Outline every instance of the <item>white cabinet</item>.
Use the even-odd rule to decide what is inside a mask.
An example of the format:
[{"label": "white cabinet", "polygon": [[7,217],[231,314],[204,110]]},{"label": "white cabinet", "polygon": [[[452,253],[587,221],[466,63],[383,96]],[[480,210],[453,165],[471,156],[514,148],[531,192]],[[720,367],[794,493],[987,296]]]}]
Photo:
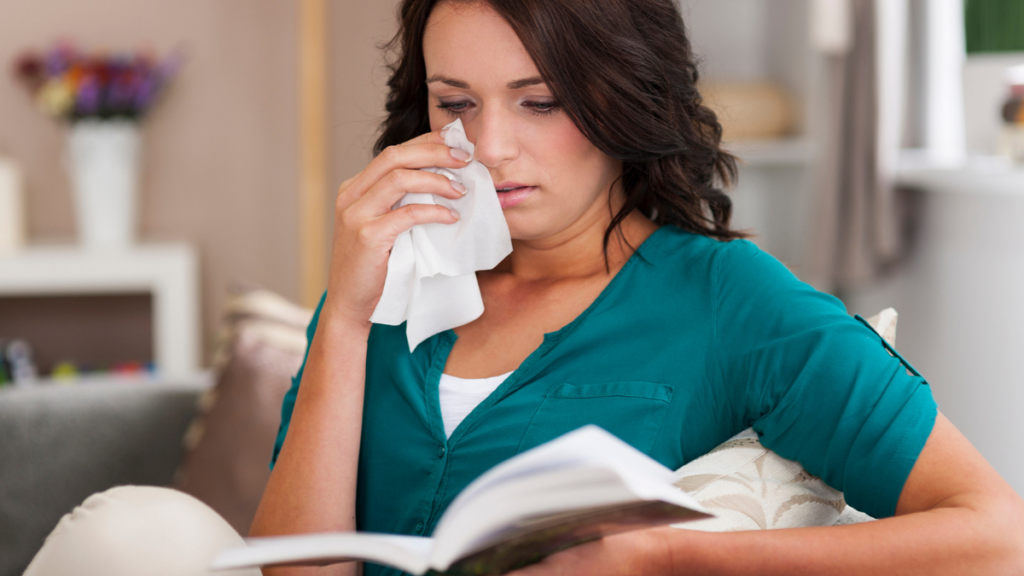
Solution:
[{"label": "white cabinet", "polygon": [[126,250],[90,251],[74,247],[29,247],[11,256],[0,257],[0,298],[8,296],[48,296],[149,293],[152,297],[153,356],[161,376],[183,376],[199,372],[199,348],[198,265],[194,248],[183,244],[152,244],[136,246]]},{"label": "white cabinet", "polygon": [[747,229],[755,233],[754,241],[799,273],[808,237],[815,163],[823,139],[821,119],[824,111],[822,82],[824,62],[810,46],[810,2],[806,0],[679,0],[684,21],[700,65],[702,82],[746,82],[769,81],[783,88],[793,100],[796,115],[792,133],[778,139],[741,142],[725,142],[724,147],[741,159],[738,184],[731,194],[734,205],[733,226],[738,229]]}]

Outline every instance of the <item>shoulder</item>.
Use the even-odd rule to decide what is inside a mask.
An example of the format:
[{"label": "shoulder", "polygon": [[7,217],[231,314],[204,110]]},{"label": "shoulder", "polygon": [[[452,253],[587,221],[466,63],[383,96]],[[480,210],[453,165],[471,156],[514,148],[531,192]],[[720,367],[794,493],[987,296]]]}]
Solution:
[{"label": "shoulder", "polygon": [[641,246],[639,251],[644,260],[653,265],[670,267],[700,261],[740,260],[765,256],[774,260],[771,256],[764,252],[754,243],[744,239],[726,241],[687,231],[670,224],[661,227]]},{"label": "shoulder", "polygon": [[640,252],[644,259],[653,264],[669,264],[683,260],[695,258],[704,258],[718,253],[725,249],[734,242],[722,241],[706,236],[689,232],[671,224],[660,226],[640,247]]},{"label": "shoulder", "polygon": [[831,324],[851,321],[844,304],[838,299],[800,280],[787,266],[752,242],[744,239],[725,241],[687,232],[674,226],[665,226],[658,230],[658,235],[643,254],[663,286],[671,294],[705,302],[716,324],[734,327],[747,335],[765,332],[766,328],[780,329],[788,327],[796,329],[812,324]]},{"label": "shoulder", "polygon": [[685,231],[671,224],[660,228],[639,250],[641,258],[657,275],[670,279],[678,285],[703,285],[715,292],[723,286],[753,288],[765,282],[773,284],[799,282],[786,266],[752,242],[744,239],[725,241]]},{"label": "shoulder", "polygon": [[723,318],[745,317],[754,321],[777,327],[786,326],[796,327],[819,323],[828,324],[853,322],[842,301],[830,294],[818,290],[798,277],[790,268],[770,254],[747,240],[735,240],[728,243],[716,256],[712,281],[719,310]]}]

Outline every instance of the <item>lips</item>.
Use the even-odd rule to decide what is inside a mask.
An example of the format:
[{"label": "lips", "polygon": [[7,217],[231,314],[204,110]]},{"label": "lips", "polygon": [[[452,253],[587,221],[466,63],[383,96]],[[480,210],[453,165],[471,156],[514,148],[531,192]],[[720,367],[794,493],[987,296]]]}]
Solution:
[{"label": "lips", "polygon": [[529,185],[521,183],[515,182],[503,182],[505,183],[495,184],[496,190],[500,192],[507,192],[513,189],[521,188],[530,187]]},{"label": "lips", "polygon": [[513,207],[524,201],[532,192],[536,190],[536,187],[516,182],[503,182],[495,186],[502,210]]}]

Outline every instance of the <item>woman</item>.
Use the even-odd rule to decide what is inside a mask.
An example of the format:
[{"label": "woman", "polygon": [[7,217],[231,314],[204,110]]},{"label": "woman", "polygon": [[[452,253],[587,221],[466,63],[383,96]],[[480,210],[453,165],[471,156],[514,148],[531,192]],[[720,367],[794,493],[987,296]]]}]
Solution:
[{"label": "woman", "polygon": [[[764,444],[843,491],[854,506],[886,519],[854,526],[711,535],[667,528],[628,533],[570,549],[522,570],[530,574],[877,574],[1012,574],[1024,572],[1024,504],[936,408],[928,388],[833,298],[810,289],[729,227],[730,202],[711,186],[714,179],[730,180],[734,160],[719,149],[720,127],[695,90],[695,65],[677,8],[670,0],[575,2],[568,0],[404,0],[384,129],[373,161],[338,190],[329,287],[312,325],[306,362],[286,400],[276,464],[252,529],[253,536],[354,529],[428,535],[447,503],[475,476],[513,454],[587,422],[596,422],[672,468],[687,462],[752,424]],[[391,207],[408,191],[458,199],[459,187],[421,167],[463,167],[470,157],[445,147],[438,129],[459,117],[495,182],[513,240],[514,252],[494,270],[477,273],[486,310],[478,320],[431,338],[409,353],[403,327],[372,325],[369,320],[382,291],[390,248],[398,234],[415,225],[449,225],[459,217],[440,206]],[[462,421],[438,402],[446,382],[491,392],[476,395],[480,403]],[[267,574],[300,574],[309,568],[278,568]],[[331,573],[352,573],[353,564],[332,566]],[[366,573],[388,573],[382,566],[366,565]]]}]

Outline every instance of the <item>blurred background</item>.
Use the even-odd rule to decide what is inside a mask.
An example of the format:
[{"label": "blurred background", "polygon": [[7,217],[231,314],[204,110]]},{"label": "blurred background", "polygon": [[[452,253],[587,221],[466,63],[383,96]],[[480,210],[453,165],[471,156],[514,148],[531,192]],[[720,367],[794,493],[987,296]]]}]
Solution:
[{"label": "blurred background", "polygon": [[[20,573],[62,514],[93,492],[124,483],[173,485],[199,496],[245,533],[264,483],[282,395],[302,358],[309,313],[324,288],[334,189],[366,164],[383,111],[384,61],[379,46],[394,34],[396,0],[135,1],[6,0],[0,8],[0,421],[0,576]],[[735,223],[803,279],[842,298],[851,312],[869,316],[891,306],[899,312],[898,349],[929,380],[941,408],[1018,491],[1024,494],[1024,458],[1012,429],[1016,408],[1024,402],[1024,238],[1024,0],[678,0],[702,64],[701,91],[722,120],[727,148],[741,159],[740,179],[734,190]]]}]

